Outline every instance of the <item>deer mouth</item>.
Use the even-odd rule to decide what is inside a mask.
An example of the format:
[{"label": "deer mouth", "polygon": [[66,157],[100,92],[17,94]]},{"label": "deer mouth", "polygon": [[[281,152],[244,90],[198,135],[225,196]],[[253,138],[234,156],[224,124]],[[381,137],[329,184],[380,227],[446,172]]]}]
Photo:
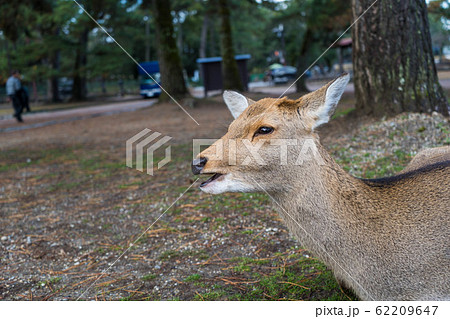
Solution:
[{"label": "deer mouth", "polygon": [[205,181],[201,183],[200,187],[204,187],[212,183],[217,180],[223,180],[223,178],[224,174],[216,173],[214,173],[210,178]]}]

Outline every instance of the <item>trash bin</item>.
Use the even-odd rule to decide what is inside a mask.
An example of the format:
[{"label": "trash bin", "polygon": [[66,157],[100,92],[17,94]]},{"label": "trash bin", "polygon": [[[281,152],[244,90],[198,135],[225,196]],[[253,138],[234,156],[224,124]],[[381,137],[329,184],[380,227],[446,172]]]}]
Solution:
[{"label": "trash bin", "polygon": [[[219,90],[223,90],[222,70],[221,65],[222,61],[222,57],[212,57],[208,58],[200,58],[195,61],[200,64],[201,74],[202,79],[204,84],[204,96],[207,97],[208,91]],[[247,62],[251,57],[250,53],[243,55],[236,55],[235,59],[237,63],[241,80],[246,91],[248,90],[248,86],[249,78],[247,68]]]}]

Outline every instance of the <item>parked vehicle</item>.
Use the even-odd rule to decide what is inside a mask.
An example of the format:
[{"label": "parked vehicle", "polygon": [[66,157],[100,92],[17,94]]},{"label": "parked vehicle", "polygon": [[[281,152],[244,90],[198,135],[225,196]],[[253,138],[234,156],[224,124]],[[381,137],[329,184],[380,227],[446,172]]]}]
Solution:
[{"label": "parked vehicle", "polygon": [[138,69],[140,80],[140,95],[145,98],[154,97],[158,97],[161,93],[160,70],[158,61],[151,61],[145,62],[140,63]]},{"label": "parked vehicle", "polygon": [[71,96],[72,92],[73,84],[73,79],[65,77],[63,77],[59,79],[58,84],[58,89],[60,96],[64,97]]},{"label": "parked vehicle", "polygon": [[283,66],[272,70],[272,75],[274,84],[283,83],[287,83],[290,79],[294,79],[297,72],[297,68],[290,66]]}]

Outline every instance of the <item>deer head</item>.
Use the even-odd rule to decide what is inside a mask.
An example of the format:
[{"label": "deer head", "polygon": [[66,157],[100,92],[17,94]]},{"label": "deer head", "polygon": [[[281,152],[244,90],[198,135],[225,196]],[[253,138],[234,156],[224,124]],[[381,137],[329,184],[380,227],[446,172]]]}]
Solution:
[{"label": "deer head", "polygon": [[223,95],[225,102],[235,119],[230,125],[227,133],[208,148],[199,154],[192,164],[193,174],[212,174],[211,178],[201,184],[201,189],[207,193],[216,194],[227,192],[249,192],[260,191],[262,186],[267,191],[279,191],[289,186],[289,179],[294,178],[301,178],[311,175],[324,160],[320,155],[320,149],[319,138],[315,132],[316,128],[329,121],[349,80],[349,74],[343,74],[323,87],[296,100],[290,100],[285,97],[280,99],[266,98],[255,102],[236,92],[225,91]]}]

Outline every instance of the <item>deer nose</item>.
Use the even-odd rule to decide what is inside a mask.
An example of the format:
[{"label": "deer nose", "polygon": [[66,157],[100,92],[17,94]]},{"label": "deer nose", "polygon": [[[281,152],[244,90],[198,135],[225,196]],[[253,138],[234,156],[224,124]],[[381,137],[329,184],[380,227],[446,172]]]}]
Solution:
[{"label": "deer nose", "polygon": [[205,157],[202,157],[194,159],[191,166],[193,174],[196,175],[200,174],[208,159]]}]

